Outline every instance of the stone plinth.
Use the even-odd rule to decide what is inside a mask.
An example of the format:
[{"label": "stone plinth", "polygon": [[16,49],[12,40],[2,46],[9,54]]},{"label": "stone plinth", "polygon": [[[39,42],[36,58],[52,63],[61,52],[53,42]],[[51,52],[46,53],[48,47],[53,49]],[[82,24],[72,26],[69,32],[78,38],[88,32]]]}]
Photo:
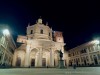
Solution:
[{"label": "stone plinth", "polygon": [[64,60],[59,60],[59,68],[65,68],[64,65]]}]

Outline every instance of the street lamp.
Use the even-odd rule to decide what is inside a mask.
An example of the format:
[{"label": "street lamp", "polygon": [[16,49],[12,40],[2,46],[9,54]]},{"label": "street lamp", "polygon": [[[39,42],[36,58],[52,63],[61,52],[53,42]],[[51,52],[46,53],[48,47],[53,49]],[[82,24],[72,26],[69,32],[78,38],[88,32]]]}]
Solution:
[{"label": "street lamp", "polygon": [[4,29],[3,32],[4,35],[9,35],[10,34],[8,29]]},{"label": "street lamp", "polygon": [[94,40],[95,44],[100,44],[100,41],[98,40]]}]

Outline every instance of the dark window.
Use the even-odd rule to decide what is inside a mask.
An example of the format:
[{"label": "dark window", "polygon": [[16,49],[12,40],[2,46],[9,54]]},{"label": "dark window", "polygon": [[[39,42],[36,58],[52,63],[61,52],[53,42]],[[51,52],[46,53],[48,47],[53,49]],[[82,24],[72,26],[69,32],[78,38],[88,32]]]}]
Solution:
[{"label": "dark window", "polygon": [[41,29],[40,33],[43,34],[43,30]]},{"label": "dark window", "polygon": [[31,30],[31,35],[33,32],[33,30]]},{"label": "dark window", "polygon": [[78,62],[80,62],[80,59],[78,57]]},{"label": "dark window", "polygon": [[68,54],[69,57],[71,57],[71,54]]},{"label": "dark window", "polygon": [[50,32],[49,35],[50,37]]},{"label": "dark window", "polygon": [[82,49],[81,51],[81,55],[83,53],[86,53],[86,49]]},{"label": "dark window", "polygon": [[0,55],[0,59],[1,61],[1,57]]}]

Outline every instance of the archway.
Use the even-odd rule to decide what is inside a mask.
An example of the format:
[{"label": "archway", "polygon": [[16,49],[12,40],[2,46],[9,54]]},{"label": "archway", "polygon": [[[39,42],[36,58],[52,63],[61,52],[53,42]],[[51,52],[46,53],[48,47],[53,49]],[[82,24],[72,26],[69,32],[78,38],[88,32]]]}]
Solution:
[{"label": "archway", "polygon": [[31,66],[34,67],[35,65],[35,59],[33,57],[31,60]]},{"label": "archway", "polygon": [[50,66],[50,61],[49,56],[50,58],[50,53],[48,52],[51,52],[47,49],[43,49],[42,56],[42,67]]},{"label": "archway", "polygon": [[30,55],[30,66],[32,67],[36,67],[38,62],[37,61],[37,54],[38,50],[35,48],[31,50]]},{"label": "archway", "polygon": [[94,55],[94,62],[96,66],[98,63],[97,57]]},{"label": "archway", "polygon": [[60,51],[56,50],[54,52],[54,64],[55,62],[54,66],[57,67],[58,67],[59,63],[59,52]]},{"label": "archway", "polygon": [[76,65],[78,66],[79,65],[78,60],[77,58],[76,60]]},{"label": "archway", "polygon": [[24,67],[25,61],[25,50],[18,50],[17,53],[16,58],[17,56],[16,61],[16,66]]},{"label": "archway", "polygon": [[42,58],[42,66],[45,67],[46,67],[46,58]]},{"label": "archway", "polygon": [[17,57],[16,66],[19,67],[21,66],[21,58],[19,57]]},{"label": "archway", "polygon": [[83,58],[84,66],[88,65],[87,64],[86,58],[84,56]]}]

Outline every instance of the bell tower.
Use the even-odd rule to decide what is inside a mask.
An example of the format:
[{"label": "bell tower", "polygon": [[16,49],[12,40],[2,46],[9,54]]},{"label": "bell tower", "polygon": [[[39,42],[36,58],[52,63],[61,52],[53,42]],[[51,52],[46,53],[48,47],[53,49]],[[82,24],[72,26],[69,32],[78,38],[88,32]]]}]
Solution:
[{"label": "bell tower", "polygon": [[54,41],[57,42],[64,42],[64,41],[63,37],[62,32],[58,31],[54,31]]}]

